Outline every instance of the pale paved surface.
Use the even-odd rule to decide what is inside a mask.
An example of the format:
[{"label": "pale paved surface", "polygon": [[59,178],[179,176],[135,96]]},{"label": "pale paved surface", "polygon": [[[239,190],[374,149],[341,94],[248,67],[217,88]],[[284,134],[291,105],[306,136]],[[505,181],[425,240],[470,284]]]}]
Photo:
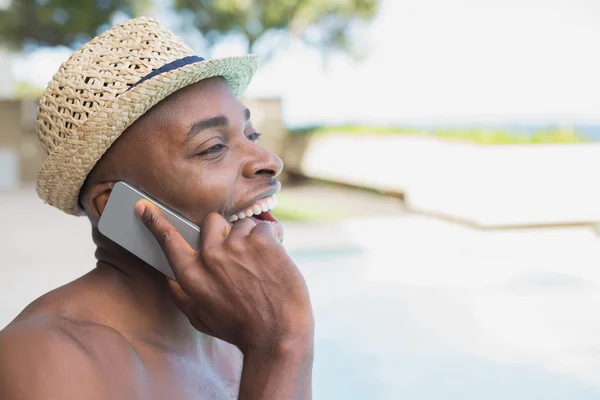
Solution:
[{"label": "pale paved surface", "polygon": [[404,193],[411,209],[441,215],[486,227],[561,224],[600,222],[600,182],[597,178],[597,172],[600,168],[600,143],[479,146],[471,144],[407,135],[355,135],[332,134],[313,136],[300,164],[295,166],[306,176],[383,190]]},{"label": "pale paved surface", "polygon": [[[306,276],[310,287],[317,320],[316,358],[314,376],[316,400],[481,399],[600,399],[600,238],[589,228],[488,232],[481,232],[419,216],[392,214],[385,217],[362,219],[326,226],[287,225],[287,245]],[[82,274],[93,265],[93,249],[86,220],[67,217],[40,203],[30,190],[0,195],[0,294],[0,326],[4,325],[26,304],[40,294]]]}]

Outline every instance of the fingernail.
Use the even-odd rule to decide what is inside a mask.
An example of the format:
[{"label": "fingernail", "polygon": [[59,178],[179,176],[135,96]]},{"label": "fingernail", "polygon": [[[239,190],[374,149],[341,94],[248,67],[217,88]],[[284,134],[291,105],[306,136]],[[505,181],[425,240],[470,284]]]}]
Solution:
[{"label": "fingernail", "polygon": [[145,205],[142,201],[138,201],[135,206],[135,209],[138,215],[141,216],[142,216],[145,210]]},{"label": "fingernail", "polygon": [[275,227],[272,223],[268,223],[269,226],[271,230],[274,237],[279,241],[280,241],[280,239],[278,233],[275,228]]}]

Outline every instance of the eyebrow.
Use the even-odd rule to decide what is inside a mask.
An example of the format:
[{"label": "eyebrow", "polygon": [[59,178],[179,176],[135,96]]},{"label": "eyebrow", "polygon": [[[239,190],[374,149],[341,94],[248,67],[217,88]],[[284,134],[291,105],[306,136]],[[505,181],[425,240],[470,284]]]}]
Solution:
[{"label": "eyebrow", "polygon": [[[186,141],[187,142],[191,140],[201,132],[207,129],[220,127],[224,127],[229,125],[229,120],[224,116],[220,115],[220,116],[213,117],[195,122],[190,126],[187,136]],[[251,115],[250,110],[246,108],[244,112],[245,114],[245,122],[249,121]]]}]

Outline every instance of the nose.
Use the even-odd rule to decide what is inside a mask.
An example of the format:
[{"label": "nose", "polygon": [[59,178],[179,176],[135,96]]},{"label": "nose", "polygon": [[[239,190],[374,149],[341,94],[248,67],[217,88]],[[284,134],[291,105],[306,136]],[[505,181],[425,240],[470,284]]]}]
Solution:
[{"label": "nose", "polygon": [[283,169],[283,161],[274,153],[258,145],[254,145],[255,150],[252,155],[244,165],[243,170],[243,177],[250,178],[263,175],[273,178],[279,175]]}]

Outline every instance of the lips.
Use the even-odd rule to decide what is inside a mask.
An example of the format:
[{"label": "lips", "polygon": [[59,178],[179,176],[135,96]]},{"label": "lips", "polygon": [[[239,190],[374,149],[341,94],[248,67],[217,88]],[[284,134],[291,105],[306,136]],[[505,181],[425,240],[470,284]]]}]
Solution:
[{"label": "lips", "polygon": [[230,223],[234,223],[247,218],[251,218],[258,222],[267,222],[271,224],[275,237],[281,242],[283,242],[284,229],[281,223],[275,218],[273,216],[270,211],[277,207],[278,204],[275,195],[276,191],[272,191],[271,194],[267,193],[262,197],[252,203],[241,210],[234,213],[227,218]]},{"label": "lips", "polygon": [[[262,198],[256,201],[249,206],[240,211],[233,214],[228,218],[228,222],[232,223],[245,218],[254,216],[258,217],[264,213],[267,213],[277,207],[277,202],[273,194]],[[256,218],[262,220],[262,218]]]}]

